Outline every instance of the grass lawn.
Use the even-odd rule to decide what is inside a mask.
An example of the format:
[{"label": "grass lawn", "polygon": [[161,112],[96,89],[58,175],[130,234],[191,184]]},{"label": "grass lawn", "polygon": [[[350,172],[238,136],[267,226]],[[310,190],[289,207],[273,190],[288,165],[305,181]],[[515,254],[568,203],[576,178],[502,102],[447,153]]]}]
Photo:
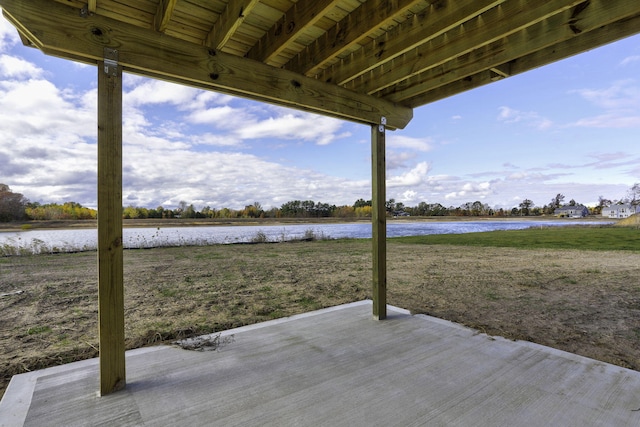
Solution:
[{"label": "grass lawn", "polygon": [[543,226],[539,227],[521,230],[504,230],[485,232],[461,234],[448,234],[402,237],[392,239],[396,242],[427,245],[438,245],[445,244],[469,246],[504,247],[528,249],[570,249],[596,251],[608,251],[613,250],[640,251],[640,229],[627,227],[601,226],[574,226],[552,227]]}]

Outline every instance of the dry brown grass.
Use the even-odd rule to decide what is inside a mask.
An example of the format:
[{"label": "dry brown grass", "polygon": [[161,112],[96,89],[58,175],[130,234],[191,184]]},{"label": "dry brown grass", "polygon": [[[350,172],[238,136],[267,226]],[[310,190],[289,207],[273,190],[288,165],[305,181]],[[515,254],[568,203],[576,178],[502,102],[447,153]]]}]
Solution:
[{"label": "dry brown grass", "polygon": [[[393,305],[463,323],[490,334],[529,340],[634,369],[640,368],[640,253],[477,248],[390,243],[388,250],[388,302]],[[127,348],[133,348],[221,330],[353,301],[370,298],[371,242],[364,240],[333,241],[125,250],[125,302]],[[13,374],[94,356],[97,352],[97,278],[95,252],[0,258],[0,294],[10,294],[0,298],[0,343],[3,374],[0,378],[0,395]]]},{"label": "dry brown grass", "polygon": [[636,228],[640,227],[640,214],[634,214],[627,218],[620,220],[616,223],[617,226],[624,227],[632,227]]}]

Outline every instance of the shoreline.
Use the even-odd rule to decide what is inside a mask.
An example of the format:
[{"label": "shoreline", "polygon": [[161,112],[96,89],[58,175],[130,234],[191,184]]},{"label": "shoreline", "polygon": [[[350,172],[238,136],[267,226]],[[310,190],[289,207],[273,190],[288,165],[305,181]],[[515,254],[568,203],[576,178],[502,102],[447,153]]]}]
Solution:
[{"label": "shoreline", "polygon": [[[330,217],[326,218],[214,218],[192,219],[123,219],[123,228],[151,228],[184,227],[240,226],[282,225],[301,224],[335,224],[370,223],[372,218],[345,218]],[[387,217],[387,223],[426,222],[458,222],[481,221],[538,221],[542,222],[564,220],[579,224],[586,221],[616,222],[617,219],[598,216],[590,216],[583,218],[561,218],[554,216],[493,217],[431,216],[433,217]],[[97,220],[49,220],[47,221],[19,221],[4,223],[0,223],[0,232],[9,231],[48,229],[97,229]]]}]

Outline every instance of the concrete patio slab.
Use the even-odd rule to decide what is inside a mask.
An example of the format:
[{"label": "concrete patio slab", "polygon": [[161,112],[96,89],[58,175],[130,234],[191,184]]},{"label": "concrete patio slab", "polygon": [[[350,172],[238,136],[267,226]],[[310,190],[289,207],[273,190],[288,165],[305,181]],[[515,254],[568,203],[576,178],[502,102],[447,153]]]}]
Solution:
[{"label": "concrete patio slab", "polygon": [[640,373],[535,344],[491,337],[446,321],[422,315],[411,316],[407,311],[389,306],[387,321],[372,321],[370,300],[227,331],[220,335],[222,346],[215,351],[190,351],[168,345],[127,351],[127,389],[110,395],[98,397],[98,362],[94,359],[15,376],[0,404],[1,426],[137,426],[211,425],[230,426],[617,426],[640,425]]}]

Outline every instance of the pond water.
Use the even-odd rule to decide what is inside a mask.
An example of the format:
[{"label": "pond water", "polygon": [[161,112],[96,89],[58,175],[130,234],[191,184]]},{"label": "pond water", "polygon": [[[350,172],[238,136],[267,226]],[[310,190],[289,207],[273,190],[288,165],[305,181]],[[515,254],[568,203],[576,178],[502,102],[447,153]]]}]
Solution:
[{"label": "pond water", "polygon": [[[336,239],[345,238],[371,238],[371,223],[347,223],[345,224],[306,224],[251,226],[214,226],[139,228],[125,228],[123,232],[124,248],[146,248],[168,246],[224,244],[250,242],[259,239],[263,241],[276,242],[299,239],[308,237]],[[73,230],[35,230],[0,232],[0,254],[54,252],[67,252],[97,249],[97,229],[75,229]],[[436,234],[454,234],[502,230],[526,229],[531,227],[576,225],[572,220],[541,221],[513,220],[509,221],[451,221],[399,222],[389,221],[387,225],[387,237]],[[580,224],[605,224],[601,221],[586,222],[581,220]]]}]

